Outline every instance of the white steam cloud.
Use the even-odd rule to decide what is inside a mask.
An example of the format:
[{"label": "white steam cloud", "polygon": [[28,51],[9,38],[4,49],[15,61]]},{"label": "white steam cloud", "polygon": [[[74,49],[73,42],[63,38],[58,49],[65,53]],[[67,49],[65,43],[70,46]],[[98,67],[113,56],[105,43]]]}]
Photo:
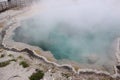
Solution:
[{"label": "white steam cloud", "polygon": [[[26,36],[29,38],[26,40],[32,40],[39,43],[44,41],[45,42],[49,44],[47,45],[56,43],[58,42],[55,40],[59,40],[60,39],[53,40],[50,37],[51,32],[53,32],[56,34],[60,32],[58,39],[62,34],[63,38],[63,41],[57,41],[59,42],[63,43],[61,47],[63,50],[68,46],[68,47],[72,46],[72,47],[69,53],[63,54],[65,55],[69,54],[68,58],[72,59],[74,55],[78,55],[75,58],[75,59],[80,57],[79,56],[89,55],[86,53],[92,53],[91,49],[92,51],[93,49],[96,53],[98,51],[96,48],[96,47],[100,49],[99,52],[102,50],[106,47],[112,42],[111,39],[119,37],[120,25],[120,1],[118,0],[40,0],[39,3],[35,3],[33,9],[35,9],[35,10],[37,14],[31,19],[27,21],[29,22],[25,22],[20,33],[18,34],[25,32],[24,36]],[[67,35],[68,36],[70,40],[69,40],[65,42],[66,36]],[[87,42],[85,41],[89,38],[90,38],[91,42]],[[103,54],[102,58],[109,60],[109,59],[104,57],[104,55]],[[56,26],[58,30],[55,33],[54,30],[56,30]],[[91,36],[86,38],[87,34],[88,36],[92,35]],[[76,51],[80,49],[79,48],[82,50],[80,51]],[[108,54],[102,53],[106,55]],[[77,50],[73,50],[76,49],[78,49]],[[63,52],[64,53],[68,51]],[[31,36],[32,34],[32,38]],[[82,44],[82,48],[81,46]]]}]

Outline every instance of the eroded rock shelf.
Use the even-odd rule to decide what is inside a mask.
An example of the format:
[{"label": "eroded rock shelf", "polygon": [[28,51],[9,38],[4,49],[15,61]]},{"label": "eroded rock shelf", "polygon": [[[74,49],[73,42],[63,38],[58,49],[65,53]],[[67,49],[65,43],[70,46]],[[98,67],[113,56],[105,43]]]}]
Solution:
[{"label": "eroded rock shelf", "polygon": [[[66,64],[60,65],[56,63],[56,60],[54,60],[53,57],[50,52],[46,52],[39,48],[35,46],[33,46],[23,43],[18,42],[14,42],[14,40],[12,40],[12,36],[14,33],[13,31],[18,27],[20,26],[20,21],[26,18],[21,18],[20,15],[22,16],[22,14],[26,14],[26,9],[21,9],[17,11],[11,10],[0,14],[0,23],[3,25],[0,25],[1,26],[2,26],[0,31],[1,41],[0,45],[1,51],[1,53],[0,54],[5,53],[6,53],[7,56],[10,53],[14,53],[11,55],[17,55],[17,56],[13,58],[18,60],[18,61],[17,61],[13,63],[9,66],[5,67],[4,69],[0,67],[0,76],[2,80],[25,80],[23,79],[29,80],[30,75],[35,72],[36,69],[44,70],[43,71],[45,74],[43,79],[40,80],[44,80],[79,80],[114,80],[120,80],[120,64],[119,43],[119,38],[118,41],[117,50],[115,54],[116,56],[117,64],[112,66],[114,67],[114,74],[108,73],[110,72],[94,69],[79,69],[78,67],[77,72],[74,66],[73,68],[71,65]],[[24,68],[19,67],[18,62],[19,64],[19,61],[17,58],[21,55],[26,59],[23,60],[27,61],[30,65],[30,66],[31,67],[27,68],[29,72],[28,74],[27,70],[23,73],[29,75],[21,75],[22,73],[16,75],[14,74],[8,74],[3,71],[6,70],[7,70],[11,72],[9,69],[11,67],[20,68],[18,69],[24,70]],[[53,60],[51,60],[46,57],[43,55],[46,53],[52,57],[49,57]],[[1,11],[5,10],[6,9],[2,7],[2,10],[0,10]],[[9,12],[14,13],[12,14],[8,14]],[[7,3],[5,2],[5,4],[9,4]],[[16,65],[16,66],[13,65],[17,64]],[[2,5],[4,4],[3,2]],[[38,50],[37,52],[35,51]],[[15,70],[17,71],[16,68]],[[20,1],[22,0],[18,0]],[[14,68],[13,69],[14,71]]]}]

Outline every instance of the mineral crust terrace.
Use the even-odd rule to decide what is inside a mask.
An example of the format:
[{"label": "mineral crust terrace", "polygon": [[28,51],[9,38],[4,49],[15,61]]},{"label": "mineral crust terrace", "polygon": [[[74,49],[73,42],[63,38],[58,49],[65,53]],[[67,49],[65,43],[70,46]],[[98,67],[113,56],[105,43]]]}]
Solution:
[{"label": "mineral crust terrace", "polygon": [[[19,10],[7,10],[7,11],[0,14],[0,37],[1,35],[0,46],[1,49],[0,54],[0,63],[11,61],[9,65],[0,67],[0,80],[30,80],[30,76],[38,70],[40,70],[44,72],[44,76],[39,80],[120,80],[120,53],[119,49],[120,47],[119,43],[120,39],[118,37],[117,42],[117,47],[115,55],[116,55],[116,65],[113,65],[114,69],[114,74],[108,73],[110,72],[94,69],[82,69],[71,66],[73,65],[65,64],[61,64],[63,65],[57,64],[56,58],[55,60],[53,56],[49,51],[44,51],[38,47],[29,45],[24,43],[19,42],[15,42],[12,38],[13,35],[15,34],[14,31],[17,27],[20,27],[20,22],[30,17],[31,15],[26,11],[30,11],[28,6],[24,8]],[[22,61],[26,61],[29,65],[29,66],[25,68],[20,65],[21,60]]]}]

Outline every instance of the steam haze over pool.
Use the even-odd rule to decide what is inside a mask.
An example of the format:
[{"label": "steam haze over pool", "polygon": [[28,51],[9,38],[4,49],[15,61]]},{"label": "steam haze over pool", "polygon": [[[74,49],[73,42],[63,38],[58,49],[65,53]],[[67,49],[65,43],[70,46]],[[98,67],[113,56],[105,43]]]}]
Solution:
[{"label": "steam haze over pool", "polygon": [[38,46],[44,50],[47,51],[51,51],[55,58],[59,60],[62,59],[67,59],[79,62],[80,63],[86,63],[88,59],[94,58],[94,62],[99,64],[100,63],[104,64],[110,61],[110,55],[112,56],[114,53],[112,45],[116,39],[120,36],[120,1],[118,0],[42,0],[38,3],[34,4],[36,12],[36,15],[35,15],[31,18],[22,22],[22,27],[19,28],[15,31],[16,33],[15,37],[14,35],[14,40],[17,41],[23,42]]}]

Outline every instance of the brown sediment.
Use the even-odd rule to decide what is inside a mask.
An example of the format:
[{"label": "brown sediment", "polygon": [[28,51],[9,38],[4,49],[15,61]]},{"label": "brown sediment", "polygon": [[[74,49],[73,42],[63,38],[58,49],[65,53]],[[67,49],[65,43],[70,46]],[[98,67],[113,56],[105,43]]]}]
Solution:
[{"label": "brown sediment", "polygon": [[[118,66],[116,68],[116,65],[113,65],[115,69],[115,74],[111,75],[109,72],[105,71],[100,71],[93,69],[79,69],[78,65],[77,67],[75,66],[76,67],[66,64],[64,64],[60,65],[56,63],[51,60],[52,58],[51,59],[47,58],[43,55],[43,56],[41,55],[45,52],[43,51],[39,48],[34,46],[29,45],[24,43],[16,42],[12,39],[12,35],[15,33],[13,31],[18,27],[20,26],[20,22],[22,19],[26,19],[24,18],[22,18],[21,20],[20,15],[24,15],[24,13],[20,12],[22,13],[18,12],[18,14],[11,15],[9,16],[10,15],[6,15],[10,17],[6,17],[10,20],[11,20],[11,24],[10,22],[9,24],[4,26],[1,33],[2,39],[2,41],[0,45],[1,45],[1,48],[9,51],[20,52],[27,52],[29,56],[34,57],[38,59],[42,60],[49,65],[58,66],[56,67],[63,69],[64,71],[64,69],[68,71],[77,75],[92,75],[103,76],[107,76],[111,78],[115,78],[120,77],[119,73],[118,75],[118,70],[120,66],[119,67],[120,60],[120,56],[119,52],[120,54],[119,47],[119,41],[117,46],[116,58],[118,62]],[[51,55],[51,53],[47,54],[50,55]]]}]

